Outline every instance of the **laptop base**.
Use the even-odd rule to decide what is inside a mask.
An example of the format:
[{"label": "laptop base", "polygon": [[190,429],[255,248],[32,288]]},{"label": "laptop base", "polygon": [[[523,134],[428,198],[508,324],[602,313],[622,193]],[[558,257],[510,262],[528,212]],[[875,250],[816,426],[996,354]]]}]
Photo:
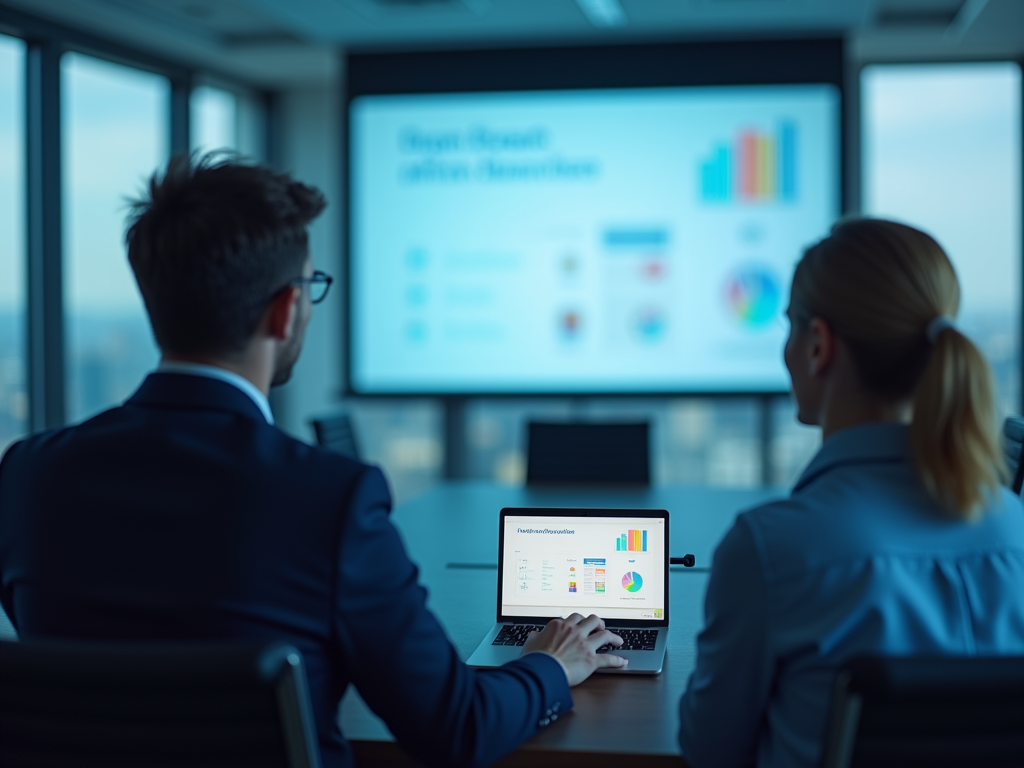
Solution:
[{"label": "laptop base", "polygon": [[[654,651],[609,651],[630,661],[625,668],[608,668],[596,670],[600,673],[609,674],[656,675],[663,671],[668,628],[657,628],[658,636]],[[505,624],[494,625],[487,635],[467,661],[468,666],[479,668],[492,668],[501,666],[520,657],[523,650],[522,646],[491,645]]]}]

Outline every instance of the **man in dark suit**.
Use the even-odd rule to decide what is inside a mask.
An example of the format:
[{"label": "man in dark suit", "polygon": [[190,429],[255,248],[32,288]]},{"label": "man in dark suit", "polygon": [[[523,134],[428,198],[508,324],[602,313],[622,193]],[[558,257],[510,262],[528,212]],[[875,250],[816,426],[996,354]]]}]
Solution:
[{"label": "man in dark suit", "polygon": [[307,247],[307,226],[326,206],[320,192],[264,168],[228,161],[179,157],[151,180],[147,195],[133,206],[127,238],[128,255],[163,356],[159,367],[126,403],[75,426],[35,435],[11,447],[0,465],[0,602],[22,637],[148,641],[219,639],[286,640],[305,656],[323,763],[330,768],[352,764],[350,747],[335,726],[337,705],[351,683],[409,753],[431,765],[487,765],[507,753],[572,705],[569,688],[602,666],[622,665],[620,657],[595,653],[605,643],[621,644],[595,615],[556,621],[530,639],[521,658],[495,671],[477,672],[464,665],[425,603],[425,592],[390,520],[390,497],[381,471],[291,438],[274,426],[266,396],[271,386],[286,381],[300,351],[312,304],[324,297],[331,278],[313,270]]}]

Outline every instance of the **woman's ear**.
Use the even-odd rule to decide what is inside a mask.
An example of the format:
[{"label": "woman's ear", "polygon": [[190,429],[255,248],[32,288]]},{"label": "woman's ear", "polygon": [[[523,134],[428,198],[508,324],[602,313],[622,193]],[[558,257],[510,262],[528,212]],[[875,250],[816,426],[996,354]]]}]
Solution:
[{"label": "woman's ear", "polygon": [[812,376],[819,376],[825,373],[832,364],[835,352],[835,336],[829,324],[823,319],[815,316],[811,321],[808,328],[810,339],[808,362],[810,367],[808,372]]}]

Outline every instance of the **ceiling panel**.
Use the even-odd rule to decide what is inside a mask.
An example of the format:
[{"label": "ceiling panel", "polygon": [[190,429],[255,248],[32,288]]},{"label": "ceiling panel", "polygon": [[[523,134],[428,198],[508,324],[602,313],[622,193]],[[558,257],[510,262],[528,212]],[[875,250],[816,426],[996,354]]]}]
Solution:
[{"label": "ceiling panel", "polygon": [[[338,75],[337,47],[466,45],[471,46],[611,42],[741,36],[826,33],[847,35],[854,58],[951,58],[1016,55],[1024,51],[1024,0],[968,0],[963,13],[964,0],[619,0],[627,23],[612,27],[595,26],[573,0],[0,0],[115,40],[270,87],[323,82]],[[971,24],[960,23],[969,15]]]},{"label": "ceiling panel", "polygon": [[[292,0],[288,5],[271,0],[244,0],[313,39],[343,43],[435,38],[439,32],[457,39],[520,36],[584,36],[604,33],[589,22],[574,0]],[[625,13],[626,25],[616,28],[616,34],[625,37],[641,33],[677,34],[717,32],[791,29],[845,30],[862,24],[871,17],[872,0],[619,0]]]}]

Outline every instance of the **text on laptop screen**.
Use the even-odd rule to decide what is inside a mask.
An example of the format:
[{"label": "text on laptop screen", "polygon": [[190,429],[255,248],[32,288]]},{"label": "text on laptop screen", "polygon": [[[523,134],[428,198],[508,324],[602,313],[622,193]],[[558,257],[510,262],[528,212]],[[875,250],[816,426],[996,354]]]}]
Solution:
[{"label": "text on laptop screen", "polygon": [[605,619],[642,620],[663,620],[665,605],[665,526],[662,518],[551,516],[505,516],[501,608],[502,616],[552,617],[594,613]]}]

